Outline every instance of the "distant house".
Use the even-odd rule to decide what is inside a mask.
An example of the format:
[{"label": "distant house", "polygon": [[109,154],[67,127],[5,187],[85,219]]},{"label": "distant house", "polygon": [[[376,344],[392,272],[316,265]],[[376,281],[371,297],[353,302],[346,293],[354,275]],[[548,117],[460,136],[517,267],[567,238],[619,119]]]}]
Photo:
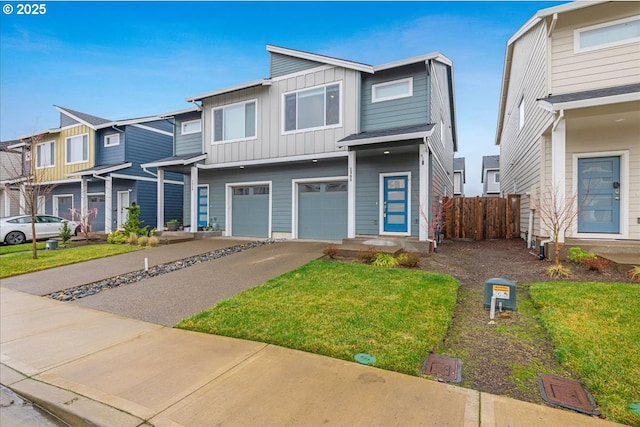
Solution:
[{"label": "distant house", "polygon": [[507,44],[496,136],[503,164],[501,180],[504,187],[522,195],[521,228],[532,236],[548,237],[550,233],[541,223],[538,212],[529,213],[536,197],[549,191],[555,192],[559,200],[570,200],[576,195],[575,208],[580,208],[578,219],[566,236],[582,239],[597,239],[640,240],[640,137],[640,16],[637,2],[576,2],[540,10],[511,37]]},{"label": "distant house", "polygon": [[453,193],[453,156],[457,146],[452,62],[439,52],[375,66],[277,46],[267,45],[270,58],[270,77],[189,97],[197,108],[168,114],[175,123],[175,149],[172,156],[144,164],[144,168],[157,171],[158,176],[172,171],[185,174],[185,224],[192,227],[217,226],[228,236],[336,240],[359,235],[410,236],[423,240],[429,239],[429,219],[419,212],[441,196]]},{"label": "distant house", "polygon": [[[141,168],[140,163],[171,154],[173,150],[173,131],[171,123],[159,117],[149,117],[117,121],[108,120],[62,107],[55,106],[60,113],[60,126],[23,137],[16,146],[26,152],[33,148],[34,152],[31,157],[33,171],[41,177],[38,181],[43,185],[51,185],[53,189],[40,204],[39,209],[50,214],[77,219],[90,213],[91,230],[108,232],[122,227],[127,218],[127,209],[134,200],[142,207],[140,217],[146,226],[155,227],[157,207],[157,178]],[[181,175],[176,175],[174,181],[166,180],[167,187],[164,192],[170,195],[168,210],[175,216],[181,215],[183,184]]]},{"label": "distant house", "polygon": [[454,196],[464,196],[464,185],[466,182],[465,158],[463,157],[461,158],[454,158]]},{"label": "distant house", "polygon": [[9,141],[0,142],[0,217],[10,216],[19,214],[19,202],[20,194],[16,186],[24,179],[29,170],[25,168],[22,150],[13,146],[21,142],[17,140]]},{"label": "distant house", "polygon": [[500,155],[493,155],[491,156],[483,156],[482,161],[482,172],[481,181],[483,185],[483,196],[485,197],[500,196]]}]

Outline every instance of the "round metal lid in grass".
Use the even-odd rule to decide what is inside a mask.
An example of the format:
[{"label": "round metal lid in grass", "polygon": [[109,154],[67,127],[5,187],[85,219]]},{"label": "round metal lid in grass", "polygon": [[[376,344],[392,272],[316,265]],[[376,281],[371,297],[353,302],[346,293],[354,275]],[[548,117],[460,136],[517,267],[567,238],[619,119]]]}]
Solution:
[{"label": "round metal lid in grass", "polygon": [[376,358],[373,356],[369,354],[363,353],[359,353],[354,356],[355,361],[361,364],[368,365],[376,362]]}]

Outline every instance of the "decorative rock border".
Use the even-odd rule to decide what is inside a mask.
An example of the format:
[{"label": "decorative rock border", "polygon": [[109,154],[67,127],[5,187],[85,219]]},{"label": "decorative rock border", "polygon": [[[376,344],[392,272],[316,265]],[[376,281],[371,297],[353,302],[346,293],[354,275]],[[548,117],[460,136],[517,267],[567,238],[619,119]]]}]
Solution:
[{"label": "decorative rock border", "polygon": [[144,269],[131,272],[83,285],[55,292],[45,295],[46,297],[65,302],[73,301],[96,294],[104,290],[126,285],[167,273],[173,272],[199,264],[211,260],[217,259],[253,248],[271,244],[279,242],[276,240],[264,240],[245,243],[177,260],[169,263],[156,265],[151,267],[145,271]]}]

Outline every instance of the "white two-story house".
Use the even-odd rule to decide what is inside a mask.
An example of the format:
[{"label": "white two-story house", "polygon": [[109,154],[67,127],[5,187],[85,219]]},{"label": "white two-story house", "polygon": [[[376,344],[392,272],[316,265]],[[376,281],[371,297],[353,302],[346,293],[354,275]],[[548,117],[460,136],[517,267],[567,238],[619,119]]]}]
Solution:
[{"label": "white two-story house", "polygon": [[270,58],[270,77],[189,97],[197,107],[168,114],[175,122],[175,156],[143,165],[147,169],[157,168],[159,182],[165,171],[185,173],[185,225],[192,228],[210,225],[223,231],[226,236],[335,240],[362,235],[399,236],[428,240],[431,207],[441,195],[453,195],[453,156],[457,146],[452,62],[439,52],[376,66],[275,46],[267,45]]}]

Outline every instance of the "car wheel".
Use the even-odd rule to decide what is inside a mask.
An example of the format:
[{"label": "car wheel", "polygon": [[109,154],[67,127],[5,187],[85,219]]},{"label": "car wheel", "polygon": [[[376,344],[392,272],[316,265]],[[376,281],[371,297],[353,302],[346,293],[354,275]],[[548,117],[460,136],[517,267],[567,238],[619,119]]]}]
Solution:
[{"label": "car wheel", "polygon": [[76,236],[80,233],[81,233],[82,229],[81,231],[81,226],[80,226],[76,227],[76,228],[74,232],[75,237]]},{"label": "car wheel", "polygon": [[17,231],[13,231],[8,233],[5,237],[5,243],[9,244],[10,245],[15,245],[25,243],[26,239],[25,235],[21,232]]}]

